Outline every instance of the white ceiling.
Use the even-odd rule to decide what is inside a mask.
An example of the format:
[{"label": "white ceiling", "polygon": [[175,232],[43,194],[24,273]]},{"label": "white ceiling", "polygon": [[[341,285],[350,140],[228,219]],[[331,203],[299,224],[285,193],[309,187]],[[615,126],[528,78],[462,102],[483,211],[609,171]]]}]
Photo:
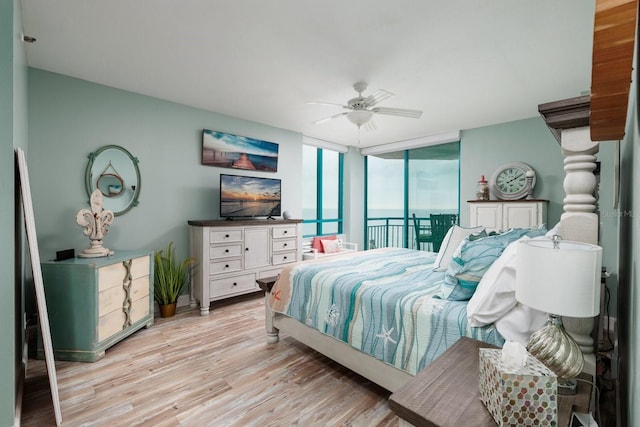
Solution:
[{"label": "white ceiling", "polygon": [[[38,40],[26,46],[29,66],[301,133],[305,135],[346,145],[371,146],[536,116],[538,104],[581,95],[590,88],[594,0],[321,0],[22,0],[24,33]],[[360,79],[370,83],[365,95],[381,88],[396,94],[378,105],[423,110],[421,119],[375,115],[376,131],[360,131],[344,117],[316,126],[312,122],[343,111],[338,107],[304,104],[308,101],[343,103],[356,95],[351,85]]]}]

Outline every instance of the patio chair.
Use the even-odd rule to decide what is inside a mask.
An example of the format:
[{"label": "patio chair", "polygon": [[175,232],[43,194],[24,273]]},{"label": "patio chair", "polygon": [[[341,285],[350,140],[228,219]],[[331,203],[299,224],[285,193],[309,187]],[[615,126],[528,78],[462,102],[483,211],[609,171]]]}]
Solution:
[{"label": "patio chair", "polygon": [[421,243],[428,243],[427,250],[431,246],[433,242],[432,238],[432,234],[427,226],[420,226],[420,220],[416,217],[415,213],[412,214],[414,227],[415,229],[416,249],[421,251]]},{"label": "patio chair", "polygon": [[430,216],[431,228],[431,232],[433,248],[433,252],[438,252],[445,236],[448,231],[453,225],[457,223],[457,215],[453,214],[433,214]]}]

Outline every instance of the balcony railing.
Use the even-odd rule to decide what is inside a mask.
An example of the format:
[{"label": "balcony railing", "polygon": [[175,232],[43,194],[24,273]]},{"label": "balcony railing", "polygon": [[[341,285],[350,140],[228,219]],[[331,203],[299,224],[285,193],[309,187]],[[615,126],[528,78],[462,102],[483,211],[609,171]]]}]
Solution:
[{"label": "balcony railing", "polygon": [[[405,247],[405,226],[403,217],[379,217],[375,218],[367,218],[367,245],[368,249],[387,247]],[[411,249],[416,249],[415,229],[413,223],[413,218],[407,219],[407,247]],[[429,217],[419,217],[420,223],[426,227],[429,223]],[[422,245],[421,250],[430,250],[429,245]]]}]

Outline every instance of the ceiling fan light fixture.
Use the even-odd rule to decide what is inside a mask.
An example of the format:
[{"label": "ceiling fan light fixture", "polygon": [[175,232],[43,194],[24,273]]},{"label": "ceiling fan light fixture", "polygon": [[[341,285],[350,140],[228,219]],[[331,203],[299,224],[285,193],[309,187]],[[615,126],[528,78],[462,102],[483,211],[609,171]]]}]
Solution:
[{"label": "ceiling fan light fixture", "polygon": [[367,123],[371,118],[373,114],[371,111],[365,110],[355,110],[347,113],[347,117],[354,125],[361,126]]}]

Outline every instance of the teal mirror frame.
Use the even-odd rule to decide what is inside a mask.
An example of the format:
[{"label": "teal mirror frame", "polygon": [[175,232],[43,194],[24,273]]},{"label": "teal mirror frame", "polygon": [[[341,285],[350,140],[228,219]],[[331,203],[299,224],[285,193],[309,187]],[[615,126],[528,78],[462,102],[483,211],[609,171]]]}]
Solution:
[{"label": "teal mirror frame", "polygon": [[139,160],[123,147],[116,145],[106,145],[93,152],[88,155],[89,160],[85,174],[85,185],[88,197],[97,187],[97,183],[103,175],[108,176],[116,175],[122,182],[122,188],[117,192],[112,195],[103,193],[103,208],[110,210],[117,216],[121,215],[129,211],[133,207],[137,206],[141,187],[141,177],[138,164]]}]

